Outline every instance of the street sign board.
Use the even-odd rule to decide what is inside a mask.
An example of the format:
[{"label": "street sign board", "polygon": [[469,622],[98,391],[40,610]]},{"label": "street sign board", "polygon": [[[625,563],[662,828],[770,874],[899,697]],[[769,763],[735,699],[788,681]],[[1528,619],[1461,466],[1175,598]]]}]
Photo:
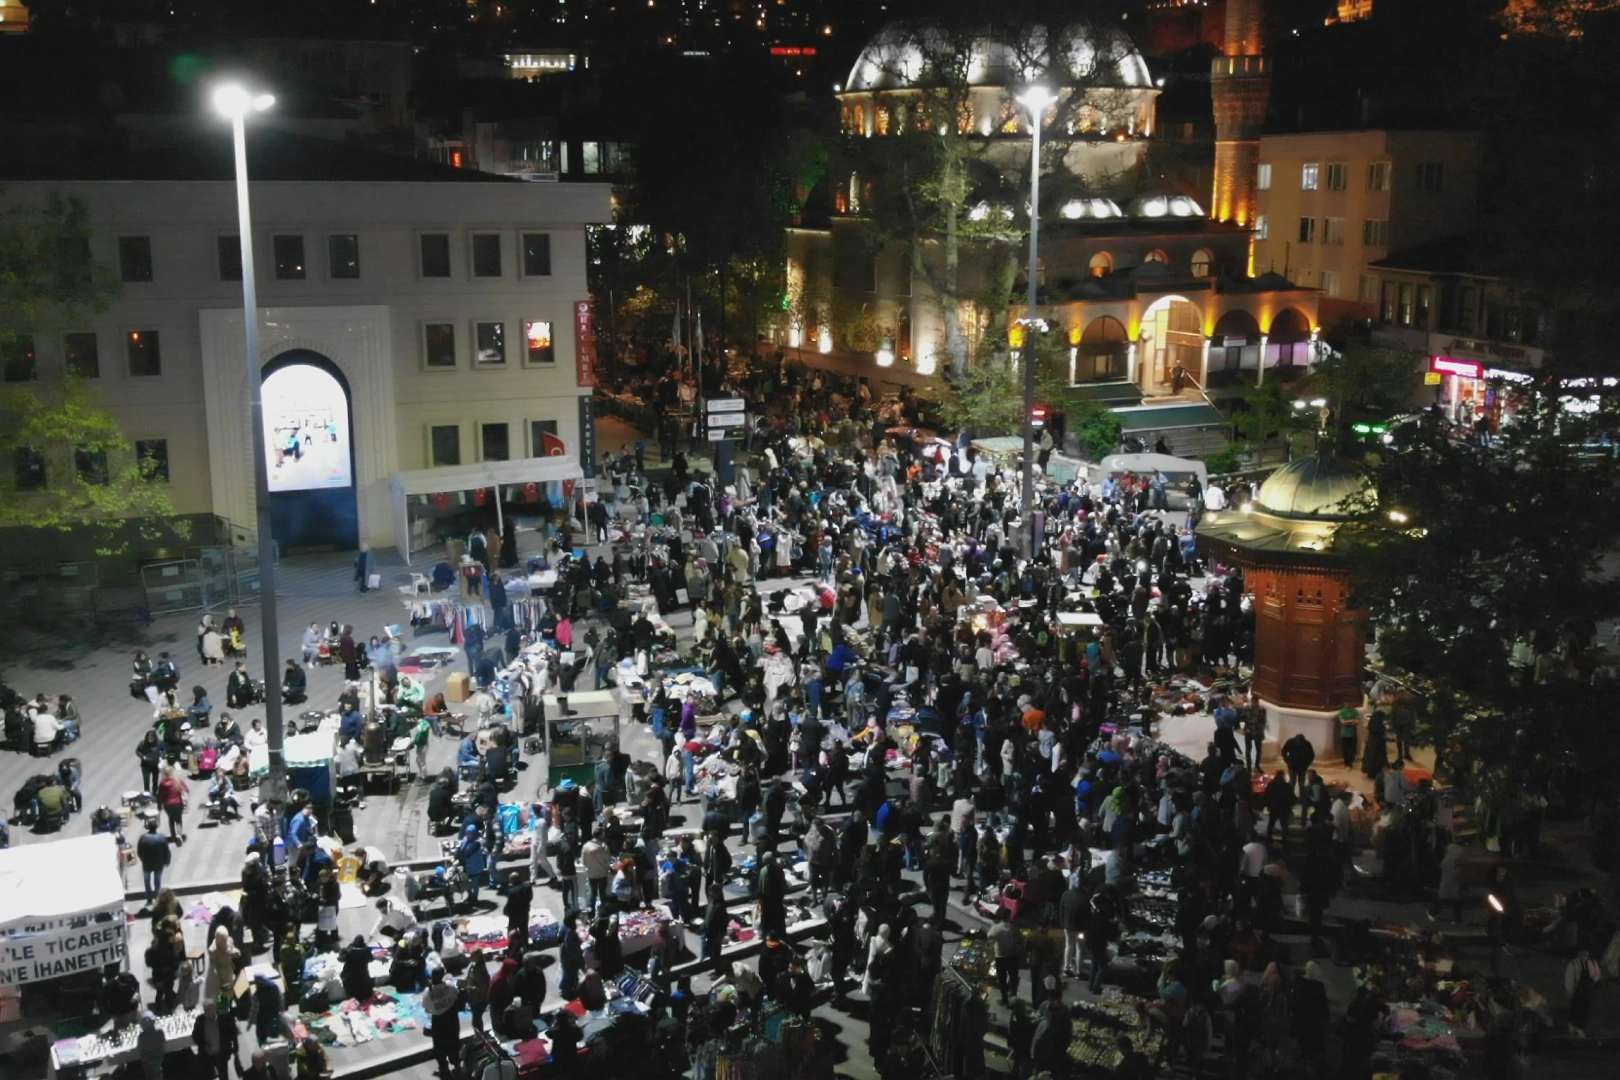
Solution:
[{"label": "street sign board", "polygon": [[706,411],[710,413],[739,413],[746,410],[746,401],[741,398],[710,398],[705,400]]}]

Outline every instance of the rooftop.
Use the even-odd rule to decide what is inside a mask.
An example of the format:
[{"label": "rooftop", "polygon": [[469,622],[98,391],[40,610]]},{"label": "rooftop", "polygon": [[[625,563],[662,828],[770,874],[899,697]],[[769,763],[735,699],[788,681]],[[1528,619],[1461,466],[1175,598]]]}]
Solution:
[{"label": "rooftop", "polygon": [[[171,145],[125,147],[115,128],[110,139],[105,132],[89,133],[82,139],[63,138],[39,142],[48,148],[30,158],[17,153],[0,155],[0,181],[230,181],[235,178],[232,143],[226,124],[199,126],[194,136]],[[252,129],[247,140],[248,172],[253,181],[308,182],[522,183],[507,178],[267,128]]]}]

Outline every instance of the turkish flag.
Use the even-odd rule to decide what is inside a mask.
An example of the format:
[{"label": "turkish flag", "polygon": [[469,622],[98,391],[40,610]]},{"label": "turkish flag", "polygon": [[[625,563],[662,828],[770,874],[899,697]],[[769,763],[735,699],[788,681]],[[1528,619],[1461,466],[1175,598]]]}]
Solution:
[{"label": "turkish flag", "polygon": [[560,437],[546,431],[542,436],[542,456],[566,456],[566,444]]},{"label": "turkish flag", "polygon": [[572,501],[576,482],[572,479],[566,479],[562,482],[565,500]]}]

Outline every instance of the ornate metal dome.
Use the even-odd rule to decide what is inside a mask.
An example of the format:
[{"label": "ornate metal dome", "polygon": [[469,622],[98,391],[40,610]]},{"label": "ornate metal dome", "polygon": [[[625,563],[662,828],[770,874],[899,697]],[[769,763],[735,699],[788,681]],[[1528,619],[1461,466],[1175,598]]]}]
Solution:
[{"label": "ornate metal dome", "polygon": [[[1109,88],[1150,88],[1154,86],[1145,61],[1129,37],[1119,28],[1077,22],[1057,29],[1049,44],[1047,27],[1030,27],[1026,41],[1006,41],[991,33],[973,39],[964,72],[969,86],[1015,87],[1038,81],[1049,82],[1054,89],[1070,86]],[[856,59],[845,85],[845,92],[881,92],[907,89],[930,82],[932,67],[959,64],[957,40],[928,23],[892,23],[879,32]]]},{"label": "ornate metal dome", "polygon": [[1355,462],[1331,456],[1314,455],[1290,463],[1271,475],[1262,485],[1256,497],[1255,509],[1276,517],[1295,520],[1338,521],[1347,518],[1343,503],[1367,487],[1369,478]]}]

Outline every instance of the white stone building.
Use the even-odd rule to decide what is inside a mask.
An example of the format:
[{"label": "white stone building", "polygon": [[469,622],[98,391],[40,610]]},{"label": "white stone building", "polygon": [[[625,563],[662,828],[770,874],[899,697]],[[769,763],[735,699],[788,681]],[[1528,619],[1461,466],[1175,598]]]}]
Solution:
[{"label": "white stone building", "polygon": [[[267,425],[280,425],[270,459],[277,539],[285,546],[425,546],[433,539],[432,506],[505,484],[509,498],[535,497],[534,482],[558,479],[556,455],[588,462],[593,437],[589,370],[576,362],[576,312],[587,298],[585,226],[610,219],[608,185],[524,183],[267,131],[249,131],[250,175],[261,335],[252,367],[265,377]],[[164,461],[177,512],[253,523],[252,467],[236,212],[227,130],[207,127],[190,146],[0,169],[0,209],[42,204],[53,191],[78,196],[89,206],[93,257],[122,279],[120,299],[109,309],[36,343],[35,378],[49,381],[71,370],[89,379],[141,450]],[[300,369],[272,393],[273,376],[287,368]]]}]

